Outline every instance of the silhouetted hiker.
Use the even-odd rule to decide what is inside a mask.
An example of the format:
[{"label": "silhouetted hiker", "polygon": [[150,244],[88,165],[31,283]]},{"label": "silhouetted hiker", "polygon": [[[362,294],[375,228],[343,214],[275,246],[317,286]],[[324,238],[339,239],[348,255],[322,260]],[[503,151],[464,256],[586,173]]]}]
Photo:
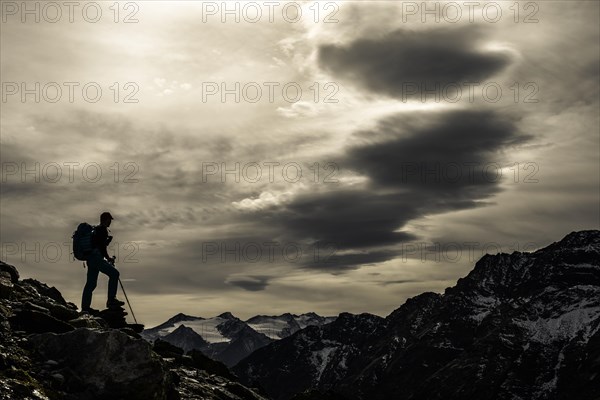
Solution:
[{"label": "silhouetted hiker", "polygon": [[82,300],[82,312],[94,312],[98,311],[91,308],[92,294],[97,285],[97,280],[100,271],[109,277],[108,288],[108,299],[106,304],[107,308],[122,306],[125,303],[116,299],[119,277],[119,271],[114,267],[115,257],[108,256],[107,247],[113,238],[108,233],[108,228],[114,218],[109,212],[103,212],[100,216],[100,224],[94,228],[94,233],[92,237],[93,250],[87,259],[87,264],[88,268],[87,275],[87,281],[83,291]]}]

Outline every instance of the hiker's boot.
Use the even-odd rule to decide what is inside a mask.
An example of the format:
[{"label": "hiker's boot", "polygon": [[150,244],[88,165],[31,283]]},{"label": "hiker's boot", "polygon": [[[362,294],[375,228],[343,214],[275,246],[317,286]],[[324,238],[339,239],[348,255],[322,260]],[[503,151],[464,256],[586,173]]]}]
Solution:
[{"label": "hiker's boot", "polygon": [[94,309],[90,307],[88,308],[86,308],[82,309],[81,314],[85,314],[94,315],[94,316],[99,314],[99,310]]},{"label": "hiker's boot", "polygon": [[115,298],[114,298],[107,300],[106,307],[109,308],[121,308],[125,303]]}]

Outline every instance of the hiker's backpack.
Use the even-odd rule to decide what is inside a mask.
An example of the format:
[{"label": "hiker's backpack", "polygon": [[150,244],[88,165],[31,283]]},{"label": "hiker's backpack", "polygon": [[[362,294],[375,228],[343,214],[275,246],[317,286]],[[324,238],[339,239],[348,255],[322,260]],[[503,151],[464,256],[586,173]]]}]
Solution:
[{"label": "hiker's backpack", "polygon": [[78,224],[77,230],[73,234],[72,238],[73,240],[73,253],[75,258],[81,261],[85,261],[94,249],[92,240],[94,232],[94,227],[86,222]]}]

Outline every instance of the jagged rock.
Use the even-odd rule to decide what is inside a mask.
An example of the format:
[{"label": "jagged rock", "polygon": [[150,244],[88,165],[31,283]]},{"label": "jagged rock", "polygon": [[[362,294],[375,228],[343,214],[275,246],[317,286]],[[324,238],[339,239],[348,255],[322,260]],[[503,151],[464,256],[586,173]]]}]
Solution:
[{"label": "jagged rock", "polygon": [[0,271],[4,272],[8,272],[10,274],[12,283],[17,283],[19,279],[19,274],[17,269],[13,266],[0,261]]},{"label": "jagged rock", "polygon": [[184,364],[207,371],[208,373],[212,373],[223,377],[229,379],[236,379],[234,376],[224,364],[218,361],[212,359],[203,354],[201,351],[194,349],[187,353],[188,354],[192,362],[187,364],[184,360]]},{"label": "jagged rock", "polygon": [[68,321],[77,318],[79,315],[79,313],[74,305],[68,305],[66,306],[61,304],[46,302],[45,306],[49,309],[51,315],[58,319],[64,321]]},{"label": "jagged rock", "polygon": [[12,294],[14,289],[14,285],[11,279],[11,276],[9,272],[5,271],[0,271],[0,299],[8,299],[10,298]]},{"label": "jagged rock", "polygon": [[63,375],[59,373],[55,373],[50,376],[60,384],[64,383],[65,379]]},{"label": "jagged rock", "polygon": [[21,297],[21,302],[24,303],[24,308],[38,311],[49,314],[58,319],[66,322],[79,316],[79,312],[77,311],[76,306],[70,304],[64,305],[57,302],[54,299],[39,295],[35,297]]},{"label": "jagged rock", "polygon": [[184,350],[166,341],[160,339],[156,339],[153,344],[153,350],[160,355],[165,358],[173,358],[182,357],[184,353]]},{"label": "jagged rock", "polygon": [[198,350],[193,349],[184,356],[184,350],[164,340],[156,339],[153,345],[153,350],[163,357],[175,359],[179,365],[201,369],[209,373],[218,375],[231,380],[236,379],[235,377],[223,363],[214,360],[208,357]]},{"label": "jagged rock", "polygon": [[134,339],[119,330],[111,330],[103,332],[86,328],[79,328],[71,332],[60,334],[45,333],[32,336],[30,340],[35,346],[36,351],[43,357],[55,359],[62,365],[68,366],[73,371],[75,376],[65,376],[65,382],[67,386],[77,379],[95,399],[147,399],[160,400],[167,399],[168,376],[159,356],[152,352],[150,345],[142,339]]},{"label": "jagged rock", "polygon": [[[136,333],[137,334],[139,334],[144,330],[144,326],[145,325],[136,323],[132,324],[128,323],[126,327],[130,329]],[[140,336],[141,338],[141,335]]]},{"label": "jagged rock", "polygon": [[142,338],[139,334],[139,333],[134,330],[128,325],[128,326],[121,328],[120,329],[120,330],[128,335],[133,338],[138,339],[142,339]]},{"label": "jagged rock", "polygon": [[69,324],[54,317],[48,314],[38,311],[24,309],[18,312],[9,319],[10,323],[14,330],[22,330],[31,333],[38,333],[47,332],[62,333],[71,331],[75,328]]},{"label": "jagged rock", "polygon": [[6,302],[0,301],[0,317],[4,317],[6,318],[12,315],[12,309]]},{"label": "jagged rock", "polygon": [[49,309],[45,307],[41,306],[40,306],[29,301],[24,303],[24,309],[41,312],[41,313],[48,314],[49,316],[50,312]]},{"label": "jagged rock", "polygon": [[50,287],[44,283],[42,283],[34,279],[28,278],[30,279],[24,279],[22,282],[23,285],[28,285],[31,287],[41,296],[47,297],[64,306],[67,306],[67,303],[58,289],[54,287]]},{"label": "jagged rock", "polygon": [[174,370],[178,377],[177,391],[181,400],[267,400],[255,392],[243,386],[236,382],[231,382],[220,376],[216,375],[210,375],[207,371],[182,368]]},{"label": "jagged rock", "polygon": [[126,318],[127,313],[125,312],[124,308],[120,307],[111,308],[102,310],[99,314],[101,318],[102,318],[108,323],[109,327],[114,328],[122,328],[127,325]]},{"label": "jagged rock", "polygon": [[74,326],[76,328],[89,328],[100,329],[108,326],[102,318],[97,318],[87,315],[82,315],[79,317],[68,321],[70,325]]}]

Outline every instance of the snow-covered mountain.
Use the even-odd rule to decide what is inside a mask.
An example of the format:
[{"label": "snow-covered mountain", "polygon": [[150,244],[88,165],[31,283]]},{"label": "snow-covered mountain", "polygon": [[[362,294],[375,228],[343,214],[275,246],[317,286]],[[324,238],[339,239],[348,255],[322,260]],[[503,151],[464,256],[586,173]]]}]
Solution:
[{"label": "snow-covered mountain", "polygon": [[[508,254],[486,255],[479,260],[471,272],[442,294],[426,293],[412,298],[385,318],[367,314],[354,315],[343,312],[334,322],[321,326],[311,326],[257,350],[234,367],[234,371],[245,383],[261,385],[274,400],[287,400],[302,392],[313,390],[312,394],[298,395],[297,399],[408,400],[443,399],[447,400],[558,399],[600,400],[600,230],[571,232],[560,241],[531,253],[515,252]],[[316,392],[328,392],[325,397]]]},{"label": "snow-covered mountain", "polygon": [[179,313],[162,324],[150,329],[144,330],[142,334],[146,339],[153,340],[159,337],[163,338],[173,332],[182,325],[191,329],[203,338],[206,342],[211,343],[229,342],[232,338],[224,334],[218,327],[225,322],[236,318],[229,313],[224,313],[215,317],[207,318],[191,316]]},{"label": "snow-covered mountain", "polygon": [[288,313],[278,316],[269,316],[259,315],[244,321],[227,312],[211,318],[207,318],[178,314],[156,327],[144,330],[141,335],[150,342],[159,338],[188,351],[192,349],[198,349],[208,356],[224,363],[228,366],[232,366],[255,350],[268,344],[273,341],[286,337],[308,326],[320,326],[333,321],[336,317],[323,317],[313,313],[309,313],[298,315]]},{"label": "snow-covered mountain", "polygon": [[159,338],[188,351],[192,349],[200,350],[204,354],[229,366],[233,365],[256,349],[264,346],[273,340],[254,330],[243,321],[227,312],[211,318],[196,317],[183,314],[178,314],[156,327],[144,330],[141,334],[146,340],[153,341]]},{"label": "snow-covered mountain", "polygon": [[277,316],[272,316],[258,315],[247,320],[246,323],[256,331],[262,333],[275,340],[287,337],[301,329],[311,326],[321,326],[334,321],[337,317],[323,317],[311,312],[299,315],[287,313]]}]

